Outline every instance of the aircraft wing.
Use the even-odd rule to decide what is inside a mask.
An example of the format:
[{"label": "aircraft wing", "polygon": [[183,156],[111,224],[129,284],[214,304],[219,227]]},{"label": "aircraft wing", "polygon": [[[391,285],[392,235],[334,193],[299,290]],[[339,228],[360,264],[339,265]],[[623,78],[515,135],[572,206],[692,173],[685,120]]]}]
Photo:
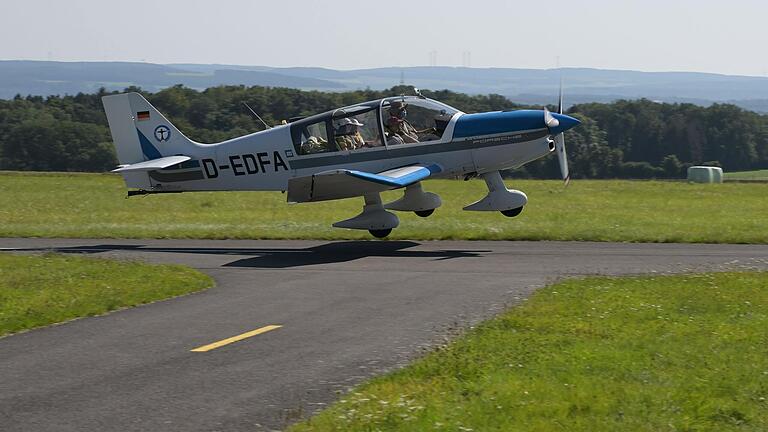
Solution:
[{"label": "aircraft wing", "polygon": [[407,186],[425,179],[443,170],[437,165],[416,164],[393,169],[378,173],[372,173],[356,170],[341,169],[321,172],[310,176],[298,177],[289,180],[288,187],[288,202],[306,202],[330,200],[361,196],[370,193],[375,193]]},{"label": "aircraft wing", "polygon": [[128,165],[122,165],[111,172],[125,172],[148,171],[157,170],[165,168],[190,160],[192,158],[188,156],[176,155],[178,156],[169,156]]}]

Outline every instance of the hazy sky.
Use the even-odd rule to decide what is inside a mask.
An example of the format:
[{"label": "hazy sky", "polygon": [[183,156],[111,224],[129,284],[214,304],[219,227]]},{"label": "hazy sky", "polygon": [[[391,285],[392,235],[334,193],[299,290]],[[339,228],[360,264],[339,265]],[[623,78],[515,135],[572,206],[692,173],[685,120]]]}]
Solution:
[{"label": "hazy sky", "polygon": [[318,66],[342,69],[390,66],[430,65],[430,53],[435,51],[437,65],[459,66],[466,62],[466,52],[470,52],[472,67],[516,67],[555,68],[559,56],[561,66],[627,69],[651,71],[697,71],[768,76],[768,2],[755,0],[708,1],[678,0],[611,1],[607,0],[486,1],[420,0],[335,1],[159,0],[68,0],[3,0],[0,9],[0,59],[144,61],[158,63],[217,63],[277,66]]}]

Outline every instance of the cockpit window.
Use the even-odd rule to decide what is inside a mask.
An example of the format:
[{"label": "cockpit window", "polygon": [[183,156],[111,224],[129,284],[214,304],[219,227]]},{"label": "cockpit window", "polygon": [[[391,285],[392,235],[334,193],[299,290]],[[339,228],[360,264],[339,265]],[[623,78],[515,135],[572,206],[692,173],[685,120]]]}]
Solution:
[{"label": "cockpit window", "polygon": [[327,125],[325,119],[317,122],[308,124],[298,124],[292,127],[292,132],[295,149],[299,155],[313,154],[327,152],[335,150],[333,146],[329,144],[327,129]]},{"label": "cockpit window", "polygon": [[384,149],[384,143],[391,145],[436,141],[441,140],[450,120],[458,110],[434,100],[412,97],[404,97],[379,100],[342,108],[291,122],[290,132],[297,155],[309,155],[328,152],[345,151],[361,151],[379,148]]},{"label": "cockpit window", "polygon": [[428,99],[405,98],[401,100],[393,100],[385,102],[382,107],[382,118],[388,145],[393,145],[433,141],[440,140],[452,116],[458,111],[450,106]]},{"label": "cockpit window", "polygon": [[[338,110],[333,116],[334,137],[337,149],[344,151],[345,150],[350,151],[368,148],[381,147],[382,143],[376,108],[366,107],[368,111],[360,112],[363,110]],[[356,114],[350,116],[350,112]]]}]

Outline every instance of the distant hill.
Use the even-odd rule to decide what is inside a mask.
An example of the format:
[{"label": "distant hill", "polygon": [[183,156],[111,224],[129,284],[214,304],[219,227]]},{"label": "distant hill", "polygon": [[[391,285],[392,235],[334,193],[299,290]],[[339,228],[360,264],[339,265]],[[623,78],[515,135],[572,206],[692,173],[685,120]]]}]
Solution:
[{"label": "distant hill", "polygon": [[750,110],[768,112],[768,78],[684,72],[647,72],[574,68],[540,70],[536,69],[439,67],[395,67],[344,71],[310,67],[275,68],[270,67],[210,64],[173,64],[167,65],[125,62],[58,62],[36,61],[0,61],[0,98],[13,98],[16,94],[27,95],[74,94],[80,92],[93,92],[101,87],[116,91],[134,85],[153,92],[179,83],[197,90],[219,85],[233,85],[285,87],[309,90],[338,91],[367,88],[382,89],[397,85],[403,77],[407,84],[430,89],[445,89],[472,94],[501,94],[521,103],[555,103],[561,74],[565,81],[568,104],[643,98],[666,102],[687,102],[703,105],[719,102],[733,103]]},{"label": "distant hill", "polygon": [[36,61],[0,61],[0,98],[9,99],[17,94],[28,95],[74,94],[79,92],[92,93],[102,86],[110,90],[120,90],[132,85],[154,92],[178,84],[182,84],[191,88],[200,89],[221,85],[235,85],[283,87],[330,90],[345,90],[345,86],[335,82],[308,77],[290,76],[267,70],[248,70],[237,68],[206,68],[196,69],[146,63],[116,62],[58,62]]}]

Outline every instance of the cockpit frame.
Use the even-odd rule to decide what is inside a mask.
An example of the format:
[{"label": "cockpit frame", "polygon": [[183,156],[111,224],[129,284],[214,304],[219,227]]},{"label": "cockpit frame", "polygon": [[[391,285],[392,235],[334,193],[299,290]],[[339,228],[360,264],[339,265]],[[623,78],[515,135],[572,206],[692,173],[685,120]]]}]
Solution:
[{"label": "cockpit frame", "polygon": [[[434,112],[433,121],[438,130],[438,116],[443,117],[439,120],[446,124],[462,112],[446,104],[432,99],[416,96],[395,96],[365,102],[339,108],[300,119],[290,124],[291,135],[296,152],[297,157],[311,157],[345,150],[339,149],[335,141],[335,136],[334,122],[344,118],[355,117],[375,111],[377,118],[377,124],[376,139],[382,144],[363,147],[345,151],[379,151],[403,145],[403,143],[393,145],[389,140],[386,123],[389,118],[389,111],[387,107],[396,101],[402,101],[407,104],[425,110]],[[318,150],[308,151],[302,148],[309,139],[308,130],[313,125],[324,123],[326,137],[315,137],[318,144]],[[406,143],[405,145],[428,145],[440,143],[450,140],[443,127],[440,135],[428,140],[424,141]],[[327,145],[327,149],[322,149],[321,145]]]}]

